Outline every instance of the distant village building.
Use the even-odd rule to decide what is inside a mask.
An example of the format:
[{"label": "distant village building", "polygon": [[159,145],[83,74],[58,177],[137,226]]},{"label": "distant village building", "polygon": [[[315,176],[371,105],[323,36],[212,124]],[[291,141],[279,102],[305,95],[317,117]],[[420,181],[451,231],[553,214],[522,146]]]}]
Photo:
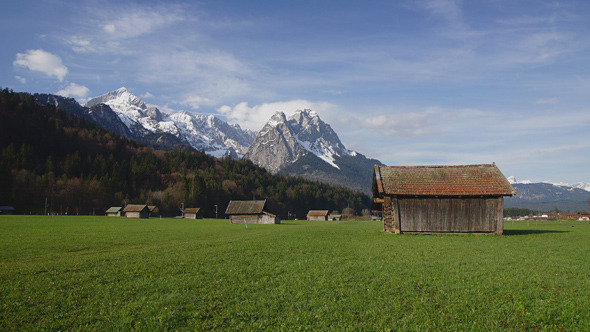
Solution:
[{"label": "distant village building", "polygon": [[15,210],[15,208],[11,206],[0,206],[0,215],[4,214],[5,215],[10,215],[14,214]]},{"label": "distant village building", "polygon": [[120,217],[123,210],[123,207],[111,207],[107,210],[106,211],[106,216],[113,217]]},{"label": "distant village building", "polygon": [[342,215],[338,214],[331,214],[328,216],[328,220],[333,221],[338,221],[342,220]]},{"label": "distant village building", "polygon": [[495,164],[485,165],[435,166],[375,166],[373,177],[373,211],[382,212],[384,231],[396,233],[488,233],[503,234],[503,197],[515,195],[515,191]]},{"label": "distant village building", "polygon": [[253,200],[251,201],[230,201],[225,213],[225,214],[229,216],[231,223],[239,223],[262,224],[280,224],[280,218],[273,214],[264,211],[266,200]]},{"label": "distant village building", "polygon": [[149,216],[151,217],[155,217],[159,215],[159,210],[157,206],[149,206],[148,204]]},{"label": "distant village building", "polygon": [[185,219],[202,219],[202,214],[201,216],[200,208],[185,208],[183,212],[183,215]]},{"label": "distant village building", "polygon": [[328,218],[329,210],[309,210],[308,214],[307,215],[307,220],[315,220],[326,221]]},{"label": "distant village building", "polygon": [[150,212],[149,208],[145,205],[129,204],[123,210],[125,217],[130,218],[149,218],[150,214]]}]

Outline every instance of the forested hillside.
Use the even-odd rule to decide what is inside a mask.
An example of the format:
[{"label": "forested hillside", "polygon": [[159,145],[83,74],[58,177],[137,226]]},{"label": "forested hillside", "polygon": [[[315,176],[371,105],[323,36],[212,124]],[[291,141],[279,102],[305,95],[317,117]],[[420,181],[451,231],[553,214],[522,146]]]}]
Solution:
[{"label": "forested hillside", "polygon": [[4,88],[0,97],[0,205],[13,205],[19,213],[44,213],[47,199],[47,212],[75,214],[101,214],[110,206],[121,206],[125,203],[144,203],[158,206],[162,214],[169,216],[178,215],[181,204],[187,207],[200,207],[206,217],[214,217],[216,204],[221,218],[229,200],[258,199],[268,199],[268,210],[284,218],[295,213],[298,218],[304,218],[309,209],[328,209],[341,211],[348,205],[358,213],[370,206],[370,197],[351,190],[288,176],[272,175],[248,160],[216,159],[201,152],[152,150],[127,139],[105,131],[82,118],[68,114],[52,105],[42,106],[29,95],[16,93]]}]

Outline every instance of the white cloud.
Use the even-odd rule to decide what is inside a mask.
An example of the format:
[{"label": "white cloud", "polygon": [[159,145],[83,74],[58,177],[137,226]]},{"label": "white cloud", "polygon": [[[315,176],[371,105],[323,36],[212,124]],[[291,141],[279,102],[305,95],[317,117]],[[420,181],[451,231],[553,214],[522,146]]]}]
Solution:
[{"label": "white cloud", "polygon": [[26,84],[26,78],[24,78],[20,76],[15,76],[15,80],[16,78],[20,83],[25,84]]},{"label": "white cloud", "polygon": [[143,99],[155,98],[154,97],[154,95],[149,92],[147,92],[139,96]]},{"label": "white cloud", "polygon": [[370,117],[360,118],[353,117],[348,120],[351,125],[359,129],[368,129],[374,132],[378,132],[388,136],[406,137],[432,135],[439,133],[439,129],[434,125],[430,114],[426,113],[407,112],[405,113],[382,114]]},{"label": "white cloud", "polygon": [[89,91],[89,90],[86,86],[75,84],[77,83],[70,83],[68,86],[63,89],[55,93],[59,95],[67,97],[84,98],[88,95]]},{"label": "white cloud", "polygon": [[186,98],[180,103],[180,104],[191,107],[191,108],[196,110],[197,109],[202,105],[209,105],[212,103],[211,102],[208,98],[200,96],[190,96]]},{"label": "white cloud", "polygon": [[555,98],[545,99],[540,99],[535,101],[534,104],[557,104],[558,100],[558,99],[554,97]]},{"label": "white cloud", "polygon": [[114,24],[107,24],[103,26],[103,30],[106,32],[110,33],[114,33],[116,30],[116,28]]},{"label": "white cloud", "polygon": [[283,112],[288,116],[298,110],[305,109],[311,109],[315,111],[322,117],[322,112],[326,112],[333,108],[333,104],[323,102],[319,103],[313,102],[306,100],[293,100],[291,101],[267,103],[250,107],[247,102],[243,102],[233,107],[225,105],[216,110],[221,114],[227,117],[228,121],[238,123],[243,128],[259,131],[275,112]]},{"label": "white cloud", "polygon": [[41,49],[35,50],[27,50],[26,53],[17,53],[16,59],[13,63],[14,66],[25,67],[32,71],[36,71],[41,72],[51,77],[52,76],[57,78],[61,83],[68,72],[68,68],[63,64],[61,58],[51,53],[45,51]]},{"label": "white cloud", "polygon": [[71,38],[70,38],[69,42],[72,46],[72,48],[75,52],[80,53],[85,53],[94,52],[96,51],[94,47],[91,44],[90,40],[81,38],[76,36],[75,36]]},{"label": "white cloud", "polygon": [[132,6],[128,10],[106,13],[102,13],[106,17],[107,23],[102,26],[102,30],[110,35],[110,37],[121,38],[130,38],[139,36],[150,33],[159,28],[179,22],[186,19],[185,15],[179,8],[167,7],[155,8],[144,6]]}]

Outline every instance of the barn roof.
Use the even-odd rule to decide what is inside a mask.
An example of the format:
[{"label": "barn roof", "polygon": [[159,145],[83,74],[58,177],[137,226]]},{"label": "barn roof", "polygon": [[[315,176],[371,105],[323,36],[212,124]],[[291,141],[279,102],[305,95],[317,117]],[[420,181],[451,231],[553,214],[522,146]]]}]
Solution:
[{"label": "barn roof", "polygon": [[145,205],[133,204],[129,204],[122,210],[125,212],[139,212],[145,209],[147,209],[149,208]]},{"label": "barn roof", "polygon": [[116,213],[121,211],[124,209],[121,207],[110,207],[107,211],[106,209],[106,213]]},{"label": "barn roof", "polygon": [[185,215],[187,213],[193,214],[193,213],[195,214],[199,212],[200,208],[185,208],[184,211]]},{"label": "barn roof", "polygon": [[329,210],[309,210],[308,214],[306,215],[311,216],[327,216],[329,214]]},{"label": "barn roof", "polygon": [[266,200],[254,200],[250,201],[230,201],[230,202],[226,210],[225,214],[229,215],[244,214],[262,214],[265,206]]},{"label": "barn roof", "polygon": [[513,196],[516,192],[495,164],[477,165],[437,166],[374,166],[374,193],[381,195],[433,196]]}]

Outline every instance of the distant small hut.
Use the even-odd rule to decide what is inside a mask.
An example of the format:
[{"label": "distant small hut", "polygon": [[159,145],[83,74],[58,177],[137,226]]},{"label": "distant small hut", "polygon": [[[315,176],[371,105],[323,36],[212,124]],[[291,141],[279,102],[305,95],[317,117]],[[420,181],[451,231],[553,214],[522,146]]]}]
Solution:
[{"label": "distant small hut", "polygon": [[329,210],[309,210],[308,214],[307,215],[307,220],[318,220],[323,221],[328,220],[328,218]]},{"label": "distant small hut", "polygon": [[494,163],[484,165],[434,166],[375,166],[373,177],[373,211],[382,212],[384,231],[396,233],[488,233],[503,234],[503,197],[515,195],[515,190]]},{"label": "distant small hut", "polygon": [[111,207],[107,210],[106,211],[106,216],[113,217],[120,217],[123,210],[123,207]]},{"label": "distant small hut", "polygon": [[129,204],[123,210],[125,217],[130,218],[149,218],[150,214],[150,211],[147,205]]},{"label": "distant small hut", "polygon": [[183,215],[185,219],[202,219],[202,215],[200,211],[200,208],[185,208],[183,212]]},{"label": "distant small hut", "polygon": [[280,218],[273,214],[264,211],[266,203],[266,200],[254,200],[250,201],[230,201],[225,213],[225,214],[229,216],[231,223],[239,223],[262,224],[280,224]]},{"label": "distant small hut", "polygon": [[2,214],[6,215],[10,215],[14,214],[15,210],[15,208],[11,206],[0,206],[0,215]]},{"label": "distant small hut", "polygon": [[328,216],[328,220],[333,221],[341,221],[342,219],[342,215],[338,214],[331,214]]},{"label": "distant small hut", "polygon": [[149,216],[151,217],[155,217],[159,215],[159,208],[156,206],[149,206],[148,204]]}]

